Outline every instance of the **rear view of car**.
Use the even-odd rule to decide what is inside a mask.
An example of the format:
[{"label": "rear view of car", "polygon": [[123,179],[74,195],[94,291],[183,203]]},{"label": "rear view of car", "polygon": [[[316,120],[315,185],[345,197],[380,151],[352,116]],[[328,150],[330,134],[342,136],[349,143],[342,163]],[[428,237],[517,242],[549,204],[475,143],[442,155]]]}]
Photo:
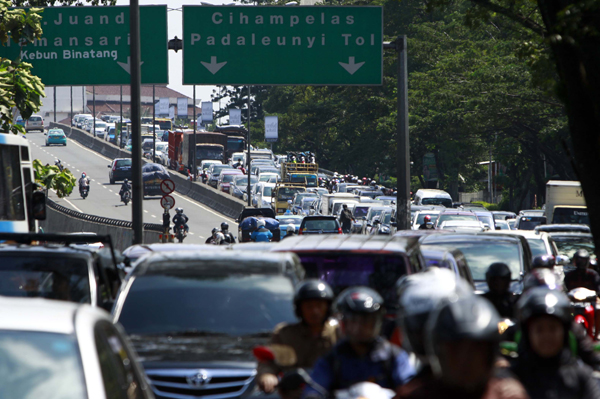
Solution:
[{"label": "rear view of car", "polygon": [[342,234],[342,229],[336,217],[330,216],[306,216],[303,220],[299,230],[299,235],[318,234]]},{"label": "rear view of car", "polygon": [[46,146],[55,145],[61,145],[66,146],[67,144],[67,139],[65,134],[63,130],[61,129],[51,129],[48,133],[46,137]]},{"label": "rear view of car", "polygon": [[117,158],[112,161],[111,165],[107,165],[110,169],[109,174],[109,178],[110,184],[115,184],[116,181],[122,181],[125,179],[131,180],[132,176],[132,173],[131,169],[132,165],[132,160],[129,158]]},{"label": "rear view of car", "polygon": [[25,129],[27,132],[36,130],[37,131],[43,132],[44,130],[44,122],[42,117],[38,115],[32,115],[30,118],[25,121]]}]

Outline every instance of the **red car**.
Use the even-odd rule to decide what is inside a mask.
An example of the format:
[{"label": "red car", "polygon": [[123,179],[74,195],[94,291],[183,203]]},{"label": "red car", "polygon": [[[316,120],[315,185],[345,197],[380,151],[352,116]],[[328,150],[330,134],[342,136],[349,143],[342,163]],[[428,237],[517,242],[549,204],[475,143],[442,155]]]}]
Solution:
[{"label": "red car", "polygon": [[234,176],[238,176],[243,175],[242,171],[237,169],[228,169],[224,170],[220,173],[217,185],[217,189],[222,192],[229,193],[229,189],[230,185],[234,178]]}]

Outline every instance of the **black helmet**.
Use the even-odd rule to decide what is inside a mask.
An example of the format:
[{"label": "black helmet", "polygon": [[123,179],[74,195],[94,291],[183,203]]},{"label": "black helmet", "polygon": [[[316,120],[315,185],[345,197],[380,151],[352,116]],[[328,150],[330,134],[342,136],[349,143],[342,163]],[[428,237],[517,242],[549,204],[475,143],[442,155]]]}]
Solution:
[{"label": "black helmet", "polygon": [[547,315],[556,317],[561,320],[564,324],[568,324],[572,321],[571,312],[571,305],[570,301],[566,295],[556,290],[551,290],[545,287],[536,287],[531,289],[521,297],[517,304],[517,312],[519,321],[522,325],[526,325],[529,320],[533,317]]},{"label": "black helmet", "polygon": [[216,227],[212,229],[211,234],[213,235],[219,231]]},{"label": "black helmet", "polygon": [[575,267],[583,269],[588,267],[590,259],[590,255],[588,251],[584,249],[579,249],[573,256],[572,262]]},{"label": "black helmet", "polygon": [[298,318],[302,318],[299,305],[301,301],[313,299],[320,299],[328,301],[330,305],[334,298],[334,294],[332,289],[326,282],[316,279],[308,279],[299,284],[294,295],[294,304],[295,312]]},{"label": "black helmet", "polygon": [[486,280],[488,281],[492,278],[506,278],[511,279],[511,271],[509,267],[505,263],[499,262],[495,263],[491,264],[486,272]]},{"label": "black helmet", "polygon": [[128,183],[128,179],[125,178],[124,181],[125,185],[126,184]]},{"label": "black helmet", "polygon": [[357,287],[350,287],[341,292],[338,297],[335,304],[336,311],[337,311],[343,314],[372,314],[383,313],[384,300],[376,291],[368,287],[359,286]]},{"label": "black helmet", "polygon": [[221,230],[223,231],[227,231],[229,227],[228,223],[224,222],[222,223],[221,224]]},{"label": "black helmet", "polygon": [[443,300],[454,300],[461,297],[472,295],[472,288],[463,280],[447,269],[439,268],[429,268],[425,272],[406,276],[399,279],[396,284],[399,306],[397,316],[397,324],[401,328],[403,337],[402,346],[420,357],[425,356],[423,337],[426,323],[432,313]]},{"label": "black helmet", "polygon": [[535,257],[532,262],[532,267],[533,269],[540,268],[545,268],[550,269],[554,267],[555,263],[555,259],[553,256],[547,255],[541,255]]},{"label": "black helmet", "polygon": [[545,287],[552,290],[560,290],[560,285],[554,272],[549,269],[545,268],[538,268],[533,270],[526,276],[523,281],[523,293],[524,293],[535,287]]},{"label": "black helmet", "polygon": [[[440,343],[464,340],[488,342],[498,345],[500,338],[498,324],[501,318],[494,306],[484,298],[477,295],[471,295],[454,301],[450,300],[443,301],[432,314],[427,323],[425,333],[425,347],[428,359],[434,373],[439,376],[442,372],[439,357]],[[494,358],[492,356],[489,360],[493,362]]]}]

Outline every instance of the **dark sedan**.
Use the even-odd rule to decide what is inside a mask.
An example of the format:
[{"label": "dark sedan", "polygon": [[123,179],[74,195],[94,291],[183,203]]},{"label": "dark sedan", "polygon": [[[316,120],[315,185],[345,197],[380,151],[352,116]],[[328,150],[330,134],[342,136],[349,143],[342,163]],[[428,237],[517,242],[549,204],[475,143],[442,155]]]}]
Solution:
[{"label": "dark sedan", "polygon": [[305,216],[300,227],[299,232],[300,235],[317,234],[342,234],[342,230],[339,222],[335,216]]},{"label": "dark sedan", "polygon": [[112,161],[112,163],[107,167],[110,168],[109,174],[109,178],[110,184],[115,184],[116,181],[122,181],[126,179],[132,180],[132,160],[129,158],[117,158]]}]

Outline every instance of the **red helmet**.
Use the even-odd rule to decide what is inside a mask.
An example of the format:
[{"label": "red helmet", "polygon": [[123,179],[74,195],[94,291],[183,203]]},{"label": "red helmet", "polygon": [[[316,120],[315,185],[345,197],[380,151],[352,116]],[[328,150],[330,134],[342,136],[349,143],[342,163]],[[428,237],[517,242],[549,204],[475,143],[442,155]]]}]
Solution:
[{"label": "red helmet", "polygon": [[431,222],[431,216],[429,215],[425,215],[424,219],[425,223],[430,222]]}]

